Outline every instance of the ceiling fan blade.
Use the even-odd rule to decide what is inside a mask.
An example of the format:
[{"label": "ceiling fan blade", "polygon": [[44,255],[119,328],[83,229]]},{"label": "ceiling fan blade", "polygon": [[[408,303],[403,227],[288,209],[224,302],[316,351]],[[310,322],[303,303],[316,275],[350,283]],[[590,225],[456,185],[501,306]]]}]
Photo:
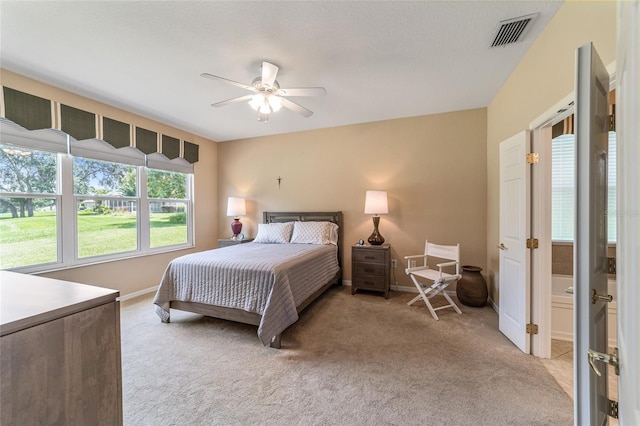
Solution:
[{"label": "ceiling fan blade", "polygon": [[313,113],[312,111],[292,101],[285,98],[281,98],[282,100],[282,105],[287,108],[291,110],[299,113],[305,117],[309,117],[314,114]]},{"label": "ceiling fan blade", "polygon": [[323,96],[327,94],[326,90],[322,87],[304,87],[302,88],[282,88],[278,90],[277,94],[281,96]]},{"label": "ceiling fan blade", "polygon": [[221,107],[230,104],[243,101],[248,101],[255,95],[246,95],[244,96],[238,97],[219,102],[211,104],[212,107]]},{"label": "ceiling fan blade", "polygon": [[274,82],[279,69],[276,65],[270,63],[266,61],[262,63],[262,73],[261,82],[262,86],[265,86],[269,88],[273,87]]},{"label": "ceiling fan blade", "polygon": [[202,73],[201,76],[207,78],[213,79],[216,80],[220,80],[232,85],[253,91],[253,87],[245,84],[241,83],[228,79],[218,76],[206,73]]}]

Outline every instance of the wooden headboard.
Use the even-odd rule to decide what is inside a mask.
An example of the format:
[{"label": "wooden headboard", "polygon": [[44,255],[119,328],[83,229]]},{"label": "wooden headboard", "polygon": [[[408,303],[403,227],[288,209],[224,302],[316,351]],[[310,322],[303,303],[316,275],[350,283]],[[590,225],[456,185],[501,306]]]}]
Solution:
[{"label": "wooden headboard", "polygon": [[338,261],[341,268],[343,264],[343,216],[341,211],[335,212],[265,212],[263,214],[263,223],[287,222],[296,221],[327,221],[335,223],[338,225]]}]

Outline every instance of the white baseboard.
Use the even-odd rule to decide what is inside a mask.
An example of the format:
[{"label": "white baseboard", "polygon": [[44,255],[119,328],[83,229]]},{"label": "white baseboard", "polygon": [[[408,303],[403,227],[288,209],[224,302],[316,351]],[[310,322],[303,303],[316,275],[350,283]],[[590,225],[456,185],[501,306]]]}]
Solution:
[{"label": "white baseboard", "polygon": [[495,312],[499,315],[499,305],[496,304],[493,299],[489,297],[488,300],[488,302]]},{"label": "white baseboard", "polygon": [[123,301],[129,300],[149,293],[156,292],[159,286],[154,286],[149,288],[138,291],[122,296],[119,297],[118,300]]},{"label": "white baseboard", "polygon": [[551,338],[555,340],[565,341],[569,342],[573,342],[573,333],[564,332],[555,330],[557,331],[552,330],[551,334]]},{"label": "white baseboard", "polygon": [[415,287],[401,286],[396,285],[392,285],[391,287],[390,285],[390,290],[403,292],[418,293],[417,289]]}]

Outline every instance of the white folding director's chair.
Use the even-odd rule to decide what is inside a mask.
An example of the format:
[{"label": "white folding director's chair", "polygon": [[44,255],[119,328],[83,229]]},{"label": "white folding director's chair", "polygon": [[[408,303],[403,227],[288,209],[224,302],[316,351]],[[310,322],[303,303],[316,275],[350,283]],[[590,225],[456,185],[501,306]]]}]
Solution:
[{"label": "white folding director's chair", "polygon": [[[411,305],[422,298],[431,314],[435,320],[440,320],[435,311],[451,307],[460,315],[462,312],[448,294],[444,291],[450,284],[459,280],[462,276],[460,273],[460,249],[459,244],[452,246],[432,244],[425,240],[425,251],[423,255],[418,255],[404,256],[408,263],[405,273],[410,276],[420,294],[406,304]],[[429,300],[440,293],[448,301],[448,305],[440,306],[434,309]],[[436,264],[437,269],[430,269],[428,265],[429,257],[451,261],[442,263]],[[423,265],[411,267],[413,259],[423,258]],[[443,271],[443,267],[451,270],[455,270],[455,273],[448,273]],[[433,282],[433,284],[423,283],[419,280],[427,280]]]}]

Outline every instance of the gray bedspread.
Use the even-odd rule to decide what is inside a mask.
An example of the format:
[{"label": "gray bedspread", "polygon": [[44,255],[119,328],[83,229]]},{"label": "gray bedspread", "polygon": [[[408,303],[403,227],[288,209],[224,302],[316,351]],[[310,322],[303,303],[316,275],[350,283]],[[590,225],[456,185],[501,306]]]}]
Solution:
[{"label": "gray bedspread", "polygon": [[170,301],[195,302],[239,309],[258,314],[262,316],[257,335],[266,346],[274,335],[279,334],[298,319],[297,306],[325,284],[338,272],[337,247],[333,245],[285,244],[269,244],[245,243],[219,249],[190,254],[174,259],[166,268],[153,303],[157,305],[156,311],[163,322],[170,322]]}]

